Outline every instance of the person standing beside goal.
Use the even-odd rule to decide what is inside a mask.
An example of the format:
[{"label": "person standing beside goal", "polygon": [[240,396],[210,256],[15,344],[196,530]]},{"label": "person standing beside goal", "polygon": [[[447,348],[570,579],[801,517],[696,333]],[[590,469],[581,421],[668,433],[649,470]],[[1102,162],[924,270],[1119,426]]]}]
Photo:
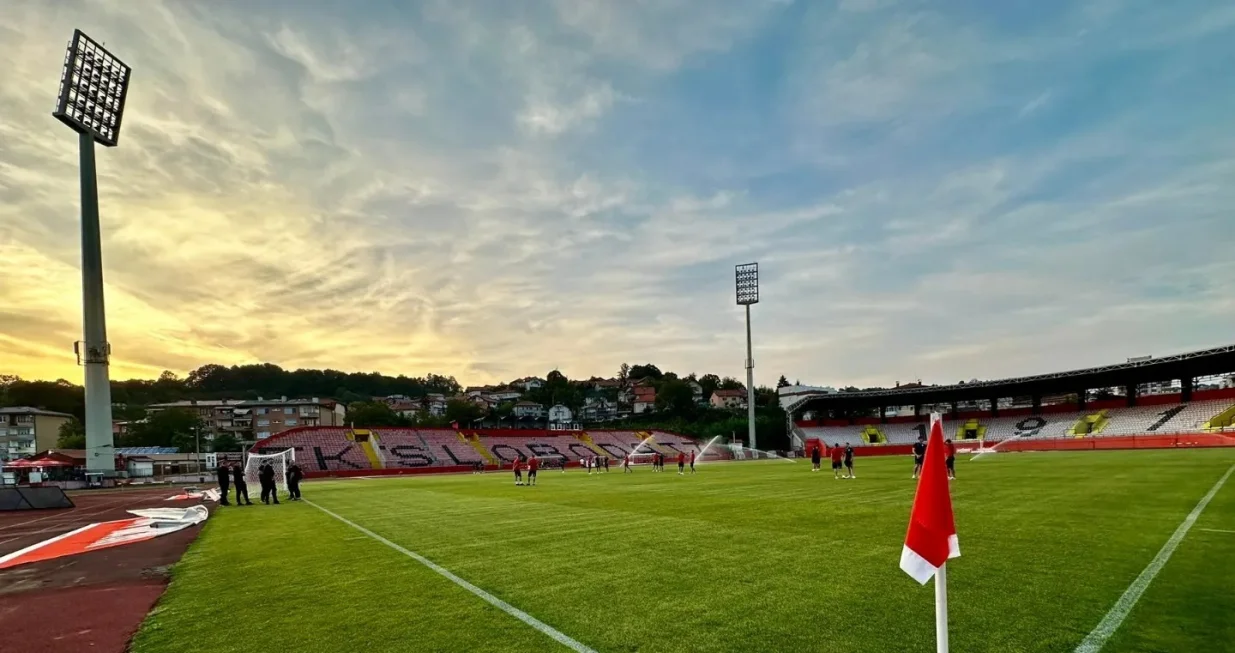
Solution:
[{"label": "person standing beside goal", "polygon": [[300,467],[293,461],[286,471],[289,494],[289,499],[295,501],[301,499],[300,484],[303,477],[303,473]]},{"label": "person standing beside goal", "polygon": [[230,477],[227,465],[221,462],[217,467],[217,475],[220,494],[219,504],[223,506],[230,505],[228,498]]},{"label": "person standing beside goal", "polygon": [[259,478],[261,478],[263,502],[269,504],[279,505],[277,493],[278,489],[275,480],[275,471],[272,463],[264,463],[259,469]]},{"label": "person standing beside goal", "polygon": [[242,466],[238,464],[232,467],[236,496],[236,505],[252,505],[247,490],[247,483],[244,477],[244,470]]}]

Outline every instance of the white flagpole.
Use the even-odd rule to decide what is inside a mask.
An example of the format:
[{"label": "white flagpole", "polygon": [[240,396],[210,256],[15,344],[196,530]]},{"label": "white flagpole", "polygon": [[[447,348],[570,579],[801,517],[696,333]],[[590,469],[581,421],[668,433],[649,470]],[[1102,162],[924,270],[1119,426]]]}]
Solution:
[{"label": "white flagpole", "polygon": [[937,653],[948,653],[949,648],[948,639],[948,620],[946,574],[946,564],[939,566],[935,574],[935,598]]}]

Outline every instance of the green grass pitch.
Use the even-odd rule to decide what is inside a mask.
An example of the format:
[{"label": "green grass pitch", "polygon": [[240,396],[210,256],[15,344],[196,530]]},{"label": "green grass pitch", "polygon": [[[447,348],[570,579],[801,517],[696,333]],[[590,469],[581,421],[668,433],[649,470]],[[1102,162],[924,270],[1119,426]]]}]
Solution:
[{"label": "green grass pitch", "polygon": [[[596,651],[933,651],[933,592],[899,571],[898,562],[914,488],[909,457],[859,458],[856,480],[833,480],[830,470],[812,473],[806,460],[703,464],[694,478],[639,467],[634,475],[543,471],[539,487],[514,487],[510,473],[314,482],[304,485],[305,498],[429,559]],[[958,462],[959,480],[952,485],[962,556],[948,565],[952,650],[1070,652],[1093,629],[1214,483],[1235,461],[1235,450],[996,454]],[[174,571],[170,588],[134,639],[134,653],[257,651],[566,651],[549,638],[404,555],[309,505],[285,503],[277,507],[220,508]],[[1104,651],[1228,651],[1235,636],[1235,492],[1235,482],[1223,486]]]}]

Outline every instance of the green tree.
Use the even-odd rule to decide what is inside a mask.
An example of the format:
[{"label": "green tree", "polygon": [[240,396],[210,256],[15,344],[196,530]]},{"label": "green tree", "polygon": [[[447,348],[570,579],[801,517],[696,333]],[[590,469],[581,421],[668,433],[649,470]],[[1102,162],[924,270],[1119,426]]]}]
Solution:
[{"label": "green tree", "polygon": [[211,450],[215,452],[232,452],[241,451],[243,447],[240,442],[232,433],[222,433],[214,437],[211,446]]},{"label": "green tree", "polygon": [[745,386],[739,381],[731,377],[725,377],[719,381],[718,389],[733,390],[744,389]]},{"label": "green tree", "polygon": [[346,420],[355,427],[386,427],[411,425],[408,420],[393,410],[390,406],[382,402],[366,401],[364,402],[354,402],[348,406]]},{"label": "green tree", "polygon": [[630,368],[628,374],[628,380],[635,381],[645,378],[650,378],[658,381],[663,375],[660,369],[651,363],[642,365],[636,365]]},{"label": "green tree", "polygon": [[703,396],[704,400],[710,400],[711,396],[720,386],[721,380],[716,374],[706,374],[697,379],[703,391]]},{"label": "green tree", "polygon": [[469,426],[471,422],[477,421],[485,416],[486,410],[482,407],[474,402],[462,399],[449,399],[446,405],[446,420],[449,422],[458,422],[461,427],[465,427]]},{"label": "green tree", "polygon": [[58,430],[57,444],[57,448],[64,449],[85,449],[85,431],[83,423],[74,418],[61,425]]},{"label": "green tree", "polygon": [[507,401],[501,403],[492,410],[491,416],[498,419],[504,419],[509,417],[513,412],[514,402]]},{"label": "green tree", "polygon": [[697,406],[693,398],[693,392],[688,383],[675,379],[667,379],[662,382],[656,396],[656,408],[660,412],[679,417],[689,417],[695,414]]},{"label": "green tree", "polygon": [[196,435],[205,430],[205,425],[195,411],[181,408],[174,408],[155,413],[142,422],[131,424],[127,433],[120,438],[122,446],[152,446],[177,447],[184,451],[194,451],[197,443]]},{"label": "green tree", "polygon": [[777,389],[790,386],[790,384],[785,376],[781,375],[778,380],[776,387]]}]

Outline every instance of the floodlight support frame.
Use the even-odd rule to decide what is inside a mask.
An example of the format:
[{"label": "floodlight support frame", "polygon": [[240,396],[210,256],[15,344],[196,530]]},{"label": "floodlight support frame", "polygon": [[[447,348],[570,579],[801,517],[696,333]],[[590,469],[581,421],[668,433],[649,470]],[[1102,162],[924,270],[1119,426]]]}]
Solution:
[{"label": "floodlight support frame", "polygon": [[107,341],[101,247],[101,229],[99,220],[94,136],[85,132],[79,132],[81,201],[81,233],[84,348],[86,464],[87,473],[101,473],[107,476],[115,476],[115,450],[112,431],[112,413],[109,371],[110,347]]},{"label": "floodlight support frame", "polygon": [[748,404],[748,436],[751,450],[757,450],[755,419],[755,391],[753,383],[753,371],[754,365],[752,349],[751,320],[750,304],[745,305],[746,339],[747,354],[746,359],[746,373]]},{"label": "floodlight support frame", "polygon": [[735,265],[735,293],[737,303],[745,307],[746,347],[746,373],[748,428],[748,445],[750,449],[757,451],[755,411],[755,389],[753,383],[753,370],[754,366],[751,327],[751,305],[759,302],[758,269],[758,262]]}]

